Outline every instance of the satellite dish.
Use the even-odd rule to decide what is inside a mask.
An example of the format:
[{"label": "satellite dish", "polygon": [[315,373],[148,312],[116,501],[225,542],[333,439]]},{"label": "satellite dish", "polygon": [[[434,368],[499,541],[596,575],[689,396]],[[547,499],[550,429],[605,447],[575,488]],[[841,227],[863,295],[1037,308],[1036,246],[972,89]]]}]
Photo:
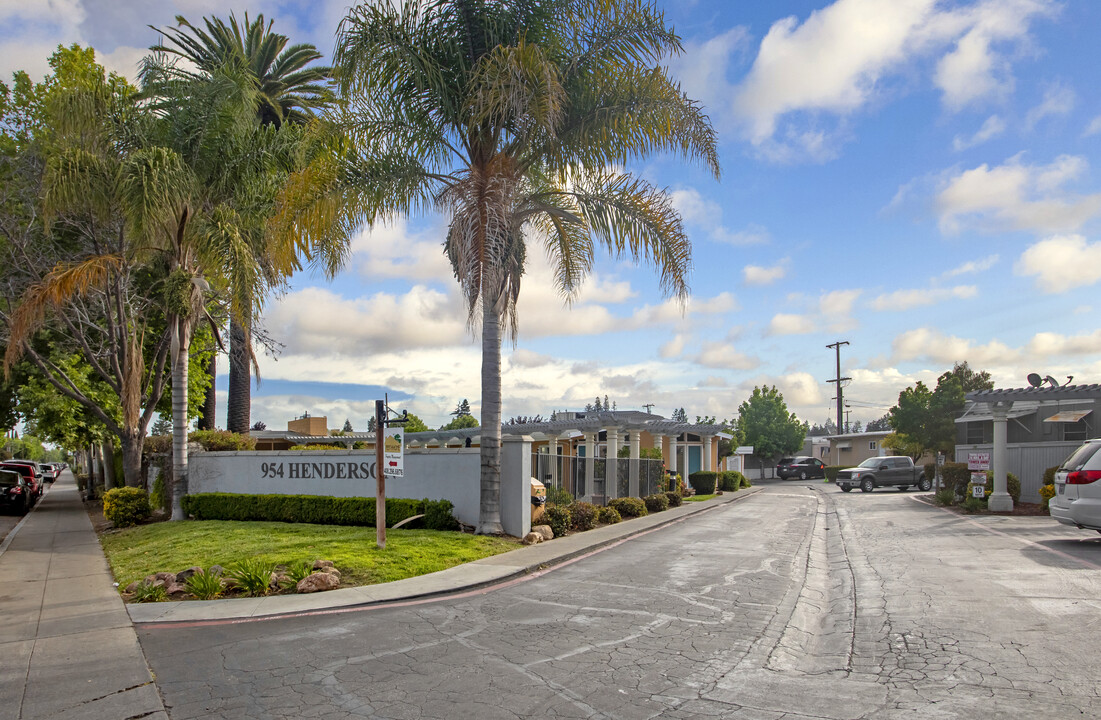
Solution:
[{"label": "satellite dish", "polygon": [[1057,380],[1056,380],[1051,376],[1049,375],[1044,377],[1043,381],[1049,383],[1050,387],[1055,388],[1059,388],[1060,386]]},{"label": "satellite dish", "polygon": [[1043,384],[1043,380],[1039,374],[1035,373],[1030,373],[1027,377],[1028,382],[1032,387],[1037,388]]}]

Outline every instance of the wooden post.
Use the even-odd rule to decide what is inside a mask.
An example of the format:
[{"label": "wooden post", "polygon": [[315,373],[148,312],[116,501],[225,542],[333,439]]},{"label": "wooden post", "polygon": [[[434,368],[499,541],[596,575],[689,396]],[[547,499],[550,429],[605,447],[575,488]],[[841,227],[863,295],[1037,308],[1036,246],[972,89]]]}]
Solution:
[{"label": "wooden post", "polygon": [[385,477],[384,462],[384,444],[386,412],[384,400],[376,400],[375,411],[376,480],[377,484],[376,499],[376,525],[377,545],[378,549],[385,549],[386,543]]}]

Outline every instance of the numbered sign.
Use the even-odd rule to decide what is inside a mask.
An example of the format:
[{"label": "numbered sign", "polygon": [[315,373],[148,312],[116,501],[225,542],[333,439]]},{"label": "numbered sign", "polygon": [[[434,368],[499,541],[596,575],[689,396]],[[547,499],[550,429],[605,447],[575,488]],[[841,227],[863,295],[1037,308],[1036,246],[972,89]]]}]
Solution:
[{"label": "numbered sign", "polygon": [[973,485],[972,488],[973,497],[980,499],[983,499],[985,496],[985,487],[980,485]]}]

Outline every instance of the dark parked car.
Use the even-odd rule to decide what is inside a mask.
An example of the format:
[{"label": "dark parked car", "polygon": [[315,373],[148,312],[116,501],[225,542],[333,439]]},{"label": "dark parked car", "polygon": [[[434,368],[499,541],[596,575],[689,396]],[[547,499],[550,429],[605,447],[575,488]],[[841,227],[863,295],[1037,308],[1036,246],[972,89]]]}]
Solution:
[{"label": "dark parked car", "polygon": [[0,469],[0,509],[6,510],[14,510],[18,513],[25,515],[33,505],[32,490],[22,475],[12,470],[6,470]]},{"label": "dark parked car", "polygon": [[824,472],[825,464],[816,458],[805,456],[796,456],[798,457],[781,458],[776,467],[777,476],[783,479],[796,478],[803,480],[814,478],[825,478]]},{"label": "dark parked car", "polygon": [[33,461],[10,460],[0,463],[0,469],[14,471],[20,474],[25,480],[29,486],[32,494],[32,504],[41,496],[44,490],[43,484],[37,463]]}]

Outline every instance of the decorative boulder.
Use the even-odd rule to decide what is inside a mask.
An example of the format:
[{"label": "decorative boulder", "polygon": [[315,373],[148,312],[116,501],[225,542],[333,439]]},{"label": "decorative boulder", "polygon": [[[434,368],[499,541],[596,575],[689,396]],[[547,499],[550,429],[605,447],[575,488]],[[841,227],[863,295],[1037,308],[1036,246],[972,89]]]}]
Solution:
[{"label": "decorative boulder", "polygon": [[177,574],[170,572],[158,572],[151,576],[155,581],[162,581],[165,583],[176,582],[176,578]]},{"label": "decorative boulder", "polygon": [[143,581],[135,581],[127,585],[124,592],[128,594],[132,594],[141,586]]},{"label": "decorative boulder", "polygon": [[543,536],[539,533],[533,531],[524,536],[521,542],[525,545],[531,545],[543,542]]},{"label": "decorative boulder", "polygon": [[326,574],[333,575],[339,582],[342,578],[342,575],[340,571],[334,567],[328,567],[321,570]]},{"label": "decorative boulder", "polygon": [[339,578],[329,573],[321,572],[311,574],[298,582],[296,589],[298,593],[311,593],[336,589],[340,583]]},{"label": "decorative boulder", "polygon": [[175,581],[179,583],[183,583],[187,581],[187,579],[196,574],[204,573],[203,568],[197,566],[193,566],[176,574]]},{"label": "decorative boulder", "polygon": [[312,566],[313,569],[318,570],[334,567],[334,562],[327,560],[315,560]]},{"label": "decorative boulder", "polygon": [[543,525],[539,525],[532,527],[532,532],[539,533],[542,537],[543,540],[550,540],[554,539],[554,533],[550,526],[545,524]]},{"label": "decorative boulder", "polygon": [[222,566],[218,565],[213,565],[209,570],[209,574],[217,576],[222,576],[226,570]]},{"label": "decorative boulder", "polygon": [[165,591],[169,597],[180,598],[187,594],[187,589],[185,583],[175,582],[170,582],[165,585]]}]

